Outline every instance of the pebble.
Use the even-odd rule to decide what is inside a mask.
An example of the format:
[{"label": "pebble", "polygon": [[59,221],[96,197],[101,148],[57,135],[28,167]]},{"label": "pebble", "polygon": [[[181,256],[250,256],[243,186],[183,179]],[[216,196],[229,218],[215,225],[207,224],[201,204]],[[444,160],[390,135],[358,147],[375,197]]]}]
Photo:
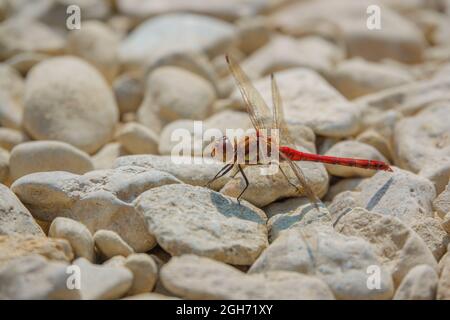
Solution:
[{"label": "pebble", "polygon": [[53,260],[67,262],[73,261],[73,252],[69,242],[63,239],[53,239],[40,235],[33,235],[14,234],[10,235],[4,235],[0,236],[0,266],[5,264],[11,260],[15,259],[15,258],[38,254],[45,257],[49,260]]},{"label": "pebble", "polygon": [[[277,270],[282,271],[292,271],[319,277],[328,285],[337,299],[391,299],[394,289],[390,271],[385,267],[381,267],[381,262],[377,255],[375,247],[368,242],[358,237],[339,234],[330,227],[315,227],[301,228],[297,227],[281,233],[277,239],[262,253],[249,270],[250,274]],[[370,266],[380,266],[380,288],[372,291],[368,286],[368,271]]]},{"label": "pebble", "polygon": [[111,267],[91,264],[89,261],[84,258],[79,258],[72,263],[80,268],[81,276],[81,288],[80,290],[82,299],[87,300],[102,300],[117,299],[123,297],[131,287],[133,280],[133,273],[126,268],[118,266]]},{"label": "pebble", "polygon": [[130,270],[133,274],[133,282],[131,287],[127,293],[127,295],[131,296],[146,293],[148,293],[154,289],[158,276],[158,268],[156,263],[150,255],[146,254],[130,254],[124,262],[124,266]]},{"label": "pebble", "polygon": [[9,151],[13,149],[16,145],[26,142],[29,138],[24,133],[18,130],[4,127],[0,127],[0,148],[2,148]]},{"label": "pebble", "polygon": [[4,149],[0,148],[0,183],[6,183],[10,176],[10,170],[9,166],[10,160],[10,153]]},{"label": "pebble", "polygon": [[25,205],[26,204],[35,218],[46,221],[51,221],[59,216],[63,216],[81,222],[93,233],[100,229],[104,229],[113,231],[120,235],[136,252],[146,252],[155,245],[155,239],[148,231],[145,225],[144,217],[134,209],[130,202],[145,190],[169,183],[181,183],[178,179],[167,173],[161,171],[129,166],[125,166],[117,169],[101,170],[92,171],[81,176],[65,172],[46,172],[30,174],[15,181],[11,188]]},{"label": "pebble", "polygon": [[49,228],[48,236],[54,238],[59,238],[67,240],[70,244],[73,250],[74,254],[76,258],[81,257],[85,258],[91,262],[95,262],[94,240],[90,232],[87,227],[80,223],[74,220],[62,217],[57,217],[59,218],[54,219]]},{"label": "pebble", "polygon": [[336,230],[345,235],[350,236],[356,236],[364,239],[374,246],[377,254],[381,261],[381,264],[390,270],[396,288],[405,277],[411,269],[418,265],[429,265],[433,270],[437,271],[437,262],[432,253],[423,240],[410,228],[403,223],[398,219],[394,217],[380,214],[375,211],[368,211],[362,208],[356,208],[341,217],[336,226]]},{"label": "pebble", "polygon": [[0,235],[13,235],[17,234],[28,235],[44,236],[44,233],[41,228],[36,222],[29,211],[20,201],[12,191],[4,185],[0,184]]},{"label": "pebble", "polygon": [[433,208],[437,213],[440,218],[443,219],[442,226],[446,232],[450,234],[450,181],[449,183],[444,191],[438,195],[438,197],[433,200]]},{"label": "pebble", "polygon": [[130,73],[126,73],[119,76],[114,80],[113,87],[114,92],[117,103],[121,114],[129,112],[135,112],[139,107],[144,97],[144,87],[143,82],[137,74]]},{"label": "pebble", "polygon": [[266,217],[263,211],[245,202],[241,206],[236,200],[205,188],[191,186],[184,184],[175,184],[152,189],[142,194],[134,203],[136,210],[145,217],[149,231],[155,236],[159,245],[172,255],[179,255],[190,253],[211,258],[228,263],[239,265],[250,265],[268,244],[267,240]]},{"label": "pebble", "polygon": [[[159,154],[163,155],[178,156],[195,156],[200,157],[205,154],[206,139],[203,139],[203,132],[196,130],[196,124],[195,120],[176,120],[168,124],[161,130],[158,149]],[[197,122],[198,125],[201,122]]]},{"label": "pebble", "polygon": [[395,294],[393,298],[395,300],[434,300],[436,296],[436,292],[439,278],[434,269],[428,265],[417,265],[409,271],[402,281],[397,289]]},{"label": "pebble", "polygon": [[94,167],[89,155],[82,151],[67,143],[56,141],[32,141],[22,143],[13,148],[11,152],[10,167],[11,179],[16,180],[21,177],[35,172],[58,171],[64,171],[81,174],[92,171]]},{"label": "pebble", "polygon": [[123,147],[119,142],[112,142],[105,145],[95,154],[91,157],[95,170],[107,169],[111,169],[113,166],[116,159],[120,157],[128,154]]},{"label": "pebble", "polygon": [[440,300],[450,300],[450,257],[448,254],[442,262],[442,267],[438,284],[437,293],[437,299]]},{"label": "pebble", "polygon": [[[327,156],[343,157],[361,159],[368,159],[382,161],[388,164],[388,160],[375,148],[367,144],[353,140],[348,140],[346,141],[338,142],[329,149],[325,154]],[[352,167],[325,164],[327,171],[332,175],[345,178],[354,177],[371,177],[378,171]]]},{"label": "pebble", "polygon": [[133,253],[133,249],[116,233],[112,231],[108,230],[99,230],[95,232],[93,238],[94,242],[97,249],[104,257],[109,258],[119,255],[126,257]]},{"label": "pebble", "polygon": [[0,300],[77,300],[81,298],[79,290],[68,289],[67,282],[70,275],[66,272],[69,265],[66,263],[58,261],[50,261],[39,255],[31,255],[11,260],[6,265],[0,266]]},{"label": "pebble", "polygon": [[23,125],[32,138],[39,140],[57,140],[69,143],[80,149],[89,153],[93,153],[112,138],[114,127],[118,119],[118,109],[112,92],[99,72],[89,64],[76,57],[65,56],[48,59],[34,67],[27,76]]},{"label": "pebble", "polygon": [[157,134],[150,129],[143,125],[135,122],[130,122],[125,124],[120,128],[116,134],[116,139],[123,147],[128,153],[133,154],[155,154],[158,152],[158,148],[159,138]]},{"label": "pebble", "polygon": [[191,255],[185,255],[172,258],[168,264],[164,265],[161,271],[161,278],[164,286],[172,293],[185,299],[216,299],[249,300],[255,299],[264,300],[274,299],[321,300],[334,300],[333,294],[325,283],[317,277],[286,271],[274,271],[258,274],[246,274],[230,266],[208,258]]}]

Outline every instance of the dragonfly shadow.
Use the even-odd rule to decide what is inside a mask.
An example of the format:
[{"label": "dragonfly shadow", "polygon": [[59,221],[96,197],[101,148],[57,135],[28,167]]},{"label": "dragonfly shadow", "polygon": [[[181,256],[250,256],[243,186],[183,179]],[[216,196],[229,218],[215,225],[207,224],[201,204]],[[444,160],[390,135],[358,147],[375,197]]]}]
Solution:
[{"label": "dragonfly shadow", "polygon": [[238,203],[217,192],[211,192],[210,197],[214,205],[221,214],[227,217],[234,217],[245,220],[254,222],[260,224],[266,224],[266,221],[253,210],[249,207]]},{"label": "dragonfly shadow", "polygon": [[382,198],[386,193],[389,188],[393,182],[394,181],[393,177],[390,177],[381,187],[373,196],[369,201],[366,206],[366,208],[369,212],[370,211],[379,203]]}]

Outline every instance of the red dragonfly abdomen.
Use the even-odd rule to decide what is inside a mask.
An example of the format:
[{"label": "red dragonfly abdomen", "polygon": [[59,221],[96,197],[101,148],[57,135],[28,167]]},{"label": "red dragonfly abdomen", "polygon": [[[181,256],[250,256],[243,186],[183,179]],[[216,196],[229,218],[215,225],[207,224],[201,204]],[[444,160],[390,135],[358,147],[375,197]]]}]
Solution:
[{"label": "red dragonfly abdomen", "polygon": [[293,161],[308,161],[319,162],[328,164],[337,165],[356,167],[366,169],[392,171],[392,170],[388,164],[382,161],[374,160],[361,159],[327,156],[303,152],[284,146],[280,146],[279,150],[284,153],[287,157]]}]

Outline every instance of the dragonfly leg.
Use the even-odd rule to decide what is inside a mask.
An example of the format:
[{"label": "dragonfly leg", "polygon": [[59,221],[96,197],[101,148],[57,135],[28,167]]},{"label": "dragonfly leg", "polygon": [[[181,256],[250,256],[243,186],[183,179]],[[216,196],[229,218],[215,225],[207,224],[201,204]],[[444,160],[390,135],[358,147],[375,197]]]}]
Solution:
[{"label": "dragonfly leg", "polygon": [[228,164],[226,165],[220,169],[218,173],[205,185],[205,187],[209,187],[211,184],[211,183],[220,178],[229,172],[234,166],[234,164]]},{"label": "dragonfly leg", "polygon": [[244,188],[237,198],[238,203],[240,204],[240,199],[248,187],[249,185],[249,183],[248,179],[239,163],[238,166],[239,171],[243,177],[245,182],[245,186]]},{"label": "dragonfly leg", "polygon": [[290,181],[290,180],[282,168],[280,164],[279,167],[279,168],[282,173],[290,185],[294,187],[299,193],[302,193],[303,191],[302,189]]}]

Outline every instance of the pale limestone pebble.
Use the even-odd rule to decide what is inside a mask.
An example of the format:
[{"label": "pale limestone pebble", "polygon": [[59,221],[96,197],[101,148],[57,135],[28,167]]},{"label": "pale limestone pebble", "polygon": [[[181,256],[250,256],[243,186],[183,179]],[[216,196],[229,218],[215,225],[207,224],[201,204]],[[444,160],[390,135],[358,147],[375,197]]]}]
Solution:
[{"label": "pale limestone pebble", "polygon": [[178,179],[167,173],[153,169],[146,169],[138,167],[127,166],[114,169],[92,171],[81,176],[65,172],[34,173],[21,178],[14,182],[12,189],[30,210],[35,218],[46,221],[51,221],[60,216],[66,217],[80,222],[87,226],[92,233],[100,229],[104,229],[113,231],[120,235],[136,252],[146,252],[155,245],[155,239],[147,230],[144,217],[134,209],[130,202],[144,191],[161,185],[173,183],[181,183]]},{"label": "pale limestone pebble", "polygon": [[117,299],[123,297],[131,287],[133,280],[133,275],[131,271],[124,267],[117,266],[109,267],[111,266],[94,265],[84,258],[79,258],[73,262],[73,265],[80,267],[81,281],[80,293],[83,300],[100,300]]},{"label": "pale limestone pebble", "polygon": [[143,293],[130,296],[123,298],[123,300],[180,300],[180,298],[175,297],[153,292],[149,292],[147,293]]},{"label": "pale limestone pebble", "polygon": [[157,134],[150,129],[143,125],[135,122],[128,122],[121,127],[116,134],[115,138],[124,148],[128,152],[131,154],[154,154],[158,152],[158,148],[159,138]]},{"label": "pale limestone pebble", "polygon": [[367,19],[366,11],[369,6],[374,4],[370,1],[355,1],[349,0],[333,4],[323,0],[321,1],[294,3],[278,11],[270,17],[272,26],[284,32],[294,36],[316,31],[325,35],[332,34],[336,40],[344,43],[351,57],[359,56],[369,60],[376,61],[385,58],[391,58],[409,63],[417,63],[422,61],[425,44],[425,40],[420,30],[413,23],[389,8],[380,4],[379,5],[383,18],[383,27],[375,32],[367,27]]},{"label": "pale limestone pebble", "polygon": [[72,290],[67,286],[69,274],[67,272],[69,264],[59,261],[50,261],[39,255],[31,255],[15,259],[0,267],[0,300],[77,300],[81,298],[79,290]]},{"label": "pale limestone pebble", "polygon": [[119,71],[120,67],[118,53],[118,48],[120,43],[119,38],[107,25],[99,21],[84,21],[81,29],[70,32],[67,37],[67,49],[68,53],[82,58],[90,63],[98,69],[109,83],[112,83]]},{"label": "pale limestone pebble", "polygon": [[439,281],[437,291],[437,299],[440,300],[450,300],[450,256],[448,255],[444,258],[446,259],[443,258]]},{"label": "pale limestone pebble", "polygon": [[227,299],[238,300],[263,299],[328,300],[334,300],[333,294],[323,281],[315,277],[287,271],[277,271],[248,275],[228,265],[206,258],[193,255],[184,255],[180,257],[174,257],[161,269],[161,276],[163,284],[170,292],[182,298],[189,299]]},{"label": "pale limestone pebble", "polygon": [[122,156],[128,155],[128,153],[119,142],[112,142],[105,145],[95,154],[91,158],[95,169],[98,170],[105,169],[109,169],[113,168],[114,163],[116,159]]},{"label": "pale limestone pebble", "polygon": [[67,240],[70,244],[73,250],[74,254],[76,258],[81,257],[85,258],[93,263],[95,260],[94,241],[92,235],[88,229],[81,223],[71,219],[59,217],[54,219],[50,226],[48,233],[48,236],[54,238],[59,238]]},{"label": "pale limestone pebble", "polygon": [[[142,102],[138,108],[137,112],[135,113],[136,119],[138,122],[144,125],[152,130],[157,133],[160,133],[162,129],[166,124],[160,117],[157,111],[157,107],[154,102],[151,94],[145,94]],[[146,89],[145,92],[149,92]]]},{"label": "pale limestone pebble", "polygon": [[438,217],[423,217],[417,219],[417,221],[409,225],[425,242],[437,260],[439,260],[447,250],[447,246],[450,242],[450,235],[445,231],[447,221]]},{"label": "pale limestone pebble", "polygon": [[436,296],[436,292],[439,278],[434,269],[428,265],[417,265],[409,271],[400,284],[395,293],[393,300],[434,300]]},{"label": "pale limestone pebble", "polygon": [[208,54],[208,56],[215,56],[226,52],[237,38],[238,34],[236,27],[226,22],[210,17],[187,13],[175,13],[151,18],[143,22],[135,29],[123,40],[119,49],[120,62],[126,66],[150,64],[162,57],[177,52],[203,52]]},{"label": "pale limestone pebble", "polygon": [[127,293],[130,296],[144,293],[148,293],[154,289],[158,276],[158,267],[156,263],[150,255],[144,254],[131,254],[125,259],[124,266],[130,270],[133,274],[133,283],[131,287]]},{"label": "pale limestone pebble", "polygon": [[[148,87],[145,94],[149,96],[153,103],[153,107],[161,119],[167,123],[179,119],[188,119],[201,120],[210,115],[212,102],[216,99],[215,91],[211,84],[201,77],[187,70],[171,66],[163,66],[153,71],[147,79]],[[152,106],[143,104],[143,106]]]},{"label": "pale limestone pebble", "polygon": [[[205,186],[219,171],[224,165],[223,163],[215,161],[206,161],[207,159],[199,157],[179,156],[140,155],[119,157],[115,162],[114,168],[118,168],[130,166],[136,166],[146,170],[152,169],[162,171],[175,177],[185,183],[196,186]],[[230,178],[227,177],[223,177],[217,180],[210,186],[215,190],[220,190]]]},{"label": "pale limestone pebble", "polygon": [[244,1],[238,0],[206,2],[202,0],[193,0],[188,2],[181,0],[173,0],[168,2],[163,0],[155,0],[150,2],[135,0],[117,0],[118,11],[123,14],[140,19],[152,16],[182,11],[193,12],[207,16],[213,16],[221,19],[233,21],[241,17],[253,16],[263,11],[269,10],[276,6],[281,4],[287,0],[277,1]]},{"label": "pale limestone pebble", "polygon": [[113,83],[113,88],[116,100],[121,114],[129,112],[133,112],[137,111],[144,98],[144,86],[142,78],[138,73],[133,73],[124,73],[117,77]]},{"label": "pale limestone pebble", "polygon": [[314,225],[319,227],[326,226],[331,226],[333,222],[333,218],[328,208],[321,204],[318,211],[311,203],[307,202],[307,203],[287,212],[281,213],[271,217],[267,223],[267,225],[269,232],[269,241],[273,242],[281,235],[283,231],[290,229],[302,229],[307,226]]},{"label": "pale limestone pebble", "polygon": [[93,170],[94,166],[88,154],[67,143],[58,141],[31,141],[22,143],[14,147],[11,152],[10,165],[10,170],[11,178],[15,180],[30,173],[50,171],[65,171],[78,174],[82,174]]},{"label": "pale limestone pebble", "polygon": [[445,217],[449,212],[450,214],[450,180],[444,190],[433,200],[433,208],[441,218]]},{"label": "pale limestone pebble", "polygon": [[[266,206],[275,201],[292,197],[301,197],[306,195],[290,166],[286,163],[281,163],[282,171],[276,167],[275,168],[256,166],[247,166],[244,170],[250,184],[242,196],[242,198],[250,202],[258,207]],[[322,164],[309,162],[296,162],[302,171],[309,186],[316,195],[320,198],[324,196],[328,190],[329,180],[329,176],[325,168]],[[241,193],[245,186],[245,180],[239,172],[234,178],[230,179],[220,191],[226,195],[236,197]],[[286,179],[286,175],[289,180]]]},{"label": "pale limestone pebble", "polygon": [[[391,157],[394,157],[393,147],[392,142],[396,124],[404,117],[399,111],[394,110],[384,111],[380,111],[374,108],[368,107],[370,108],[362,107],[362,121],[361,128],[367,128],[367,130],[373,130],[377,132],[381,137],[388,141],[390,149]],[[364,135],[364,132],[360,133]]]},{"label": "pale limestone pebble", "polygon": [[15,69],[8,65],[2,63],[0,66],[0,91],[7,93],[16,101],[22,101],[25,89],[24,79],[22,77]]},{"label": "pale limestone pebble", "polygon": [[393,157],[393,153],[391,145],[389,141],[374,129],[369,129],[362,132],[356,137],[356,141],[369,145],[373,147],[379,151],[387,160],[392,161]]},{"label": "pale limestone pebble", "polygon": [[358,187],[364,180],[364,178],[358,177],[354,178],[345,178],[340,180],[334,184],[330,186],[330,187],[327,193],[324,198],[325,201],[331,201],[339,194],[346,191],[352,191],[358,188]]},{"label": "pale limestone pebble", "polygon": [[7,179],[8,181],[10,177],[10,165],[9,167],[10,159],[10,153],[0,147],[0,183],[7,183]]},{"label": "pale limestone pebble", "polygon": [[401,70],[397,70],[385,65],[364,60],[360,58],[355,58],[343,61],[337,65],[338,66],[327,74],[327,80],[345,96],[349,99],[351,99],[371,93],[412,82],[414,79],[408,72]]},{"label": "pale limestone pebble", "polygon": [[394,217],[379,214],[374,211],[369,211],[362,208],[355,208],[341,217],[335,227],[338,232],[348,236],[356,236],[364,239],[374,245],[377,254],[381,261],[382,265],[389,269],[392,275],[395,285],[398,286],[402,280],[413,267],[424,264],[437,271],[438,265],[436,260],[424,241],[412,229],[408,227],[398,219]]},{"label": "pale limestone pebble", "polygon": [[[359,128],[360,113],[358,109],[329,84],[318,74],[312,70],[304,68],[293,68],[277,73],[275,76],[285,108],[284,113],[288,124],[303,124],[309,126],[316,134],[328,137],[344,137],[355,134]],[[270,76],[254,82],[255,87],[261,94],[263,98],[268,103],[272,101]],[[241,97],[236,87],[233,97],[236,101],[240,101]]]},{"label": "pale limestone pebble", "polygon": [[7,92],[0,90],[0,125],[3,127],[15,129],[19,130],[21,129],[21,125],[23,113],[23,108],[20,102],[17,101]]},{"label": "pale limestone pebble", "polygon": [[132,29],[136,26],[136,22],[132,17],[119,14],[116,13],[107,19],[106,23],[120,39],[122,39],[126,37],[126,36],[130,31]]},{"label": "pale limestone pebble", "polygon": [[289,198],[274,202],[264,207],[263,209],[269,219],[277,215],[282,214],[291,214],[295,212],[298,208],[308,203],[308,199],[305,197],[296,197],[292,198]]},{"label": "pale limestone pebble", "polygon": [[270,42],[250,55],[242,64],[243,68],[248,71],[250,77],[256,79],[271,73],[287,69],[301,67],[308,68],[323,74],[328,74],[332,69],[334,64],[343,58],[343,52],[338,46],[322,38],[314,36],[310,36],[297,39],[285,36],[278,35],[271,38]]},{"label": "pale limestone pebble", "polygon": [[268,244],[267,240],[266,217],[263,211],[246,202],[239,204],[233,199],[208,189],[183,184],[158,187],[148,191],[135,200],[134,204],[138,212],[145,216],[148,229],[156,238],[159,245],[173,256],[191,253],[212,258],[229,263],[239,265],[250,265]]},{"label": "pale limestone pebble", "polygon": [[114,97],[110,88],[99,72],[91,65],[78,58],[69,56],[48,59],[34,67],[27,77],[23,123],[26,130],[34,139],[43,140],[57,140],[69,143],[88,153],[93,153],[111,139],[118,117],[118,111]]},{"label": "pale limestone pebble", "polygon": [[223,110],[213,114],[204,121],[205,129],[215,129],[220,131],[222,135],[227,135],[227,130],[237,130],[241,129],[245,131],[245,130],[253,128],[253,126],[247,112],[238,111],[232,110]]},{"label": "pale limestone pebble", "polygon": [[19,53],[28,52],[37,52],[42,53],[57,54],[63,51],[65,44],[64,38],[49,27],[42,23],[31,19],[21,18],[13,18],[5,21],[0,24],[0,45],[2,48],[0,55],[1,59],[6,59]]},{"label": "pale limestone pebble", "polygon": [[450,87],[450,79],[442,78],[432,78],[414,82],[396,87],[387,89],[360,97],[354,100],[353,101],[363,113],[366,110],[390,111],[391,113],[397,111],[404,115],[414,115],[419,111],[426,108],[431,103],[442,100],[450,100],[450,95],[449,91]]},{"label": "pale limestone pebble", "polygon": [[204,148],[207,141],[204,139],[201,122],[196,122],[193,120],[176,120],[164,126],[160,134],[158,149],[159,154],[167,156],[196,156],[201,157],[204,153]]},{"label": "pale limestone pebble", "polygon": [[29,139],[26,134],[19,130],[8,128],[0,127],[0,148],[2,148],[9,151],[15,147],[17,145],[27,141]]},{"label": "pale limestone pebble", "polygon": [[36,223],[28,209],[24,206],[12,191],[4,185],[0,184],[0,235],[11,235],[18,234],[29,235],[44,236],[44,233],[40,226]]},{"label": "pale limestone pebble", "polygon": [[[331,147],[325,154],[327,156],[344,157],[348,158],[378,160],[388,163],[387,159],[375,148],[369,145],[353,140],[339,142]],[[372,170],[360,168],[343,166],[338,165],[324,164],[328,172],[333,175],[346,178],[358,176],[363,177],[368,177],[373,176],[376,172],[376,170]]]},{"label": "pale limestone pebble", "polygon": [[442,156],[444,157],[433,158],[427,159],[421,169],[418,173],[418,175],[423,177],[429,180],[434,184],[437,194],[441,193],[445,188],[447,184],[450,179],[450,156]]},{"label": "pale limestone pebble", "polygon": [[446,157],[450,163],[450,123],[447,118],[450,112],[450,98],[448,101],[435,103],[414,116],[403,119],[398,122],[395,129],[394,140],[396,163],[399,167],[415,172],[419,172],[427,160],[433,160],[437,158]]},{"label": "pale limestone pebble", "polygon": [[236,24],[239,29],[239,41],[238,46],[239,50],[246,54],[249,54],[260,48],[269,42],[271,35],[269,27],[266,20],[265,16],[259,15],[258,16],[244,17],[236,21]]},{"label": "pale limestone pebble", "polygon": [[16,258],[36,254],[43,256],[50,260],[54,260],[66,262],[72,261],[74,257],[72,249],[68,241],[61,239],[52,239],[41,235],[13,234],[11,235],[4,235],[0,236],[0,266],[5,264],[9,261]]},{"label": "pale limestone pebble", "polygon": [[23,52],[15,55],[6,60],[5,63],[20,72],[22,75],[26,75],[33,66],[41,62],[46,59],[52,56],[51,55],[33,52]]},{"label": "pale limestone pebble", "polygon": [[116,233],[114,231],[106,230],[100,230],[96,231],[93,237],[94,242],[97,249],[105,258],[110,258],[119,255],[126,257],[133,253],[133,249]]},{"label": "pale limestone pebble", "polygon": [[[250,274],[272,271],[292,271],[304,274],[317,276],[326,282],[337,299],[390,299],[394,292],[394,288],[390,272],[386,267],[382,266],[375,249],[370,243],[358,237],[345,236],[336,232],[330,227],[318,227],[310,226],[306,228],[296,228],[285,231],[262,253],[249,270]],[[368,268],[375,265],[380,267],[380,288],[372,291],[367,284]]]}]

